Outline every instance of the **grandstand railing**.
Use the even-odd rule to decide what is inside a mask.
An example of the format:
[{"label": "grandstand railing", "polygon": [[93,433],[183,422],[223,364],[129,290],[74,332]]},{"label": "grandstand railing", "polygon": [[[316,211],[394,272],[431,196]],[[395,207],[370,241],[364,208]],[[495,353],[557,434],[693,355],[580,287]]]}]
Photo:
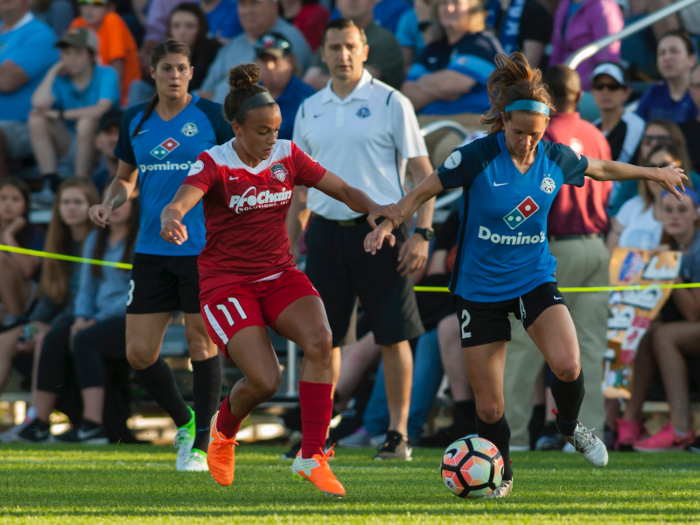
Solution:
[{"label": "grandstand railing", "polygon": [[619,40],[626,38],[650,26],[664,18],[696,3],[700,0],[680,0],[669,5],[627,26],[619,32],[605,37],[582,48],[570,56],[566,63],[571,69],[576,69],[580,63],[596,54],[600,50]]}]

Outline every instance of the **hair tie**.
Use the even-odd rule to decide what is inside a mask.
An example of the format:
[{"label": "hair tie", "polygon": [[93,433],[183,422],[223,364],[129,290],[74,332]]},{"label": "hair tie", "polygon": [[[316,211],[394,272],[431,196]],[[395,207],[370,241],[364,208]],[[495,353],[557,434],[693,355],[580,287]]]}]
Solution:
[{"label": "hair tie", "polygon": [[505,108],[505,112],[520,110],[534,111],[548,116],[550,115],[550,108],[545,104],[538,101],[532,100],[527,100],[523,99],[521,100],[517,100],[509,104]]},{"label": "hair tie", "polygon": [[266,105],[276,103],[276,102],[269,92],[263,91],[246,100],[238,109],[234,115],[233,120],[236,120],[244,114],[253,109]]}]

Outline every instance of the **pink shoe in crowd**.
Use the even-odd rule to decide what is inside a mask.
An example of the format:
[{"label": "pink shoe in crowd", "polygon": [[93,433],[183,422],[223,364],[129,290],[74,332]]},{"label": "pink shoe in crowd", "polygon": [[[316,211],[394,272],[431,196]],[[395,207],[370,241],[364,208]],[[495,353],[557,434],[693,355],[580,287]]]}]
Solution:
[{"label": "pink shoe in crowd", "polygon": [[644,428],[642,422],[638,420],[628,420],[623,418],[619,418],[616,420],[617,424],[617,439],[615,443],[615,450],[620,450],[622,444],[622,448],[629,448],[637,441],[643,438]]},{"label": "pink shoe in crowd", "polygon": [[689,431],[687,435],[682,437],[677,434],[674,430],[671,421],[656,434],[647,438],[636,441],[633,446],[634,450],[641,452],[659,452],[675,450],[682,450],[687,446],[693,444],[696,437],[694,431]]}]

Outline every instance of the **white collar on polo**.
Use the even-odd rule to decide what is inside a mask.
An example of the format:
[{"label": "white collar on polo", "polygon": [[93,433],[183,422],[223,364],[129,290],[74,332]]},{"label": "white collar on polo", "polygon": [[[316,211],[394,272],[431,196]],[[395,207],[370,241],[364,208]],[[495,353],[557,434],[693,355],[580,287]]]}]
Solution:
[{"label": "white collar on polo", "polygon": [[341,105],[349,103],[355,100],[370,100],[371,89],[374,79],[372,75],[364,68],[361,79],[350,94],[344,99],[340,99],[333,91],[331,87],[332,79],[329,79],[326,87],[323,92],[322,105],[331,102]]}]

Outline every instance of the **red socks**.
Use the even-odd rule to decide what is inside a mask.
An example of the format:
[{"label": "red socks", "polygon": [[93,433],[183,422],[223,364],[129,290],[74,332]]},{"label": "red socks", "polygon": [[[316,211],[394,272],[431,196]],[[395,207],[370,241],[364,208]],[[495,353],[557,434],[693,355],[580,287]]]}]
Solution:
[{"label": "red socks", "polygon": [[238,417],[231,414],[229,404],[228,397],[227,395],[220,407],[219,414],[217,418],[216,429],[228,439],[234,438],[240,429],[241,424],[245,417]]},{"label": "red socks", "polygon": [[302,443],[301,452],[303,458],[308,459],[315,454],[322,454],[332,416],[333,403],[331,398],[332,384],[303,382],[299,381],[299,395],[301,411],[302,431]]}]

